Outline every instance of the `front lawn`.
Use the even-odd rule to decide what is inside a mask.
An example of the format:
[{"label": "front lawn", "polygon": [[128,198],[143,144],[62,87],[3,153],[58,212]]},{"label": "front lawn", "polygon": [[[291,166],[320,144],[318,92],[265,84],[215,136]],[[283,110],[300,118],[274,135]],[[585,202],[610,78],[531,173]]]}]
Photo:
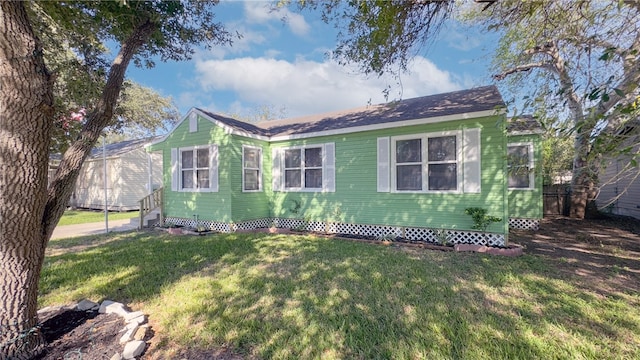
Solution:
[{"label": "front lawn", "polygon": [[[104,216],[104,211],[76,210],[67,210],[61,218],[58,224],[60,226],[79,224],[100,222],[104,222],[105,214]],[[108,220],[119,220],[130,219],[139,216],[139,211],[131,211],[129,212],[108,212]]]},{"label": "front lawn", "polygon": [[182,349],[212,351],[223,347],[256,358],[294,359],[583,359],[640,359],[640,294],[629,292],[600,293],[582,285],[579,278],[568,277],[543,258],[527,255],[515,259],[480,254],[443,252],[379,246],[365,243],[304,236],[257,234],[238,234],[199,236],[171,236],[163,232],[115,234],[51,241],[42,274],[40,306],[63,304],[86,298],[96,301],[108,299],[124,302],[148,314],[154,331],[153,358],[170,358]]}]

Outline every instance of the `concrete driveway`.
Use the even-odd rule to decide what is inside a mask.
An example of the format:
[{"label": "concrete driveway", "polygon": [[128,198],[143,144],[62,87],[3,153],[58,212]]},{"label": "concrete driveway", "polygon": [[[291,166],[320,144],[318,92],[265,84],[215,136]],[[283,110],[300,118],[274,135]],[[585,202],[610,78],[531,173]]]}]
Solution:
[{"label": "concrete driveway", "polygon": [[[80,236],[92,235],[105,233],[105,222],[98,222],[96,223],[90,223],[73,225],[59,226],[56,227],[51,238],[52,239],[68,238]],[[139,220],[138,218],[134,218],[130,219],[108,221],[108,227],[109,232],[119,232],[133,230],[137,229]]]}]

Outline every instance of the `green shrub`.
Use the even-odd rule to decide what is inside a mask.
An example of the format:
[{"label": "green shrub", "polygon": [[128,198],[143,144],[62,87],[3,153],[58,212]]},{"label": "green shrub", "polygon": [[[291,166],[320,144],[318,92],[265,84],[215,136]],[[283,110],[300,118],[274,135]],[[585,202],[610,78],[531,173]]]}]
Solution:
[{"label": "green shrub", "polygon": [[465,209],[465,214],[469,215],[472,217],[474,224],[472,228],[480,231],[485,232],[488,227],[494,222],[499,222],[503,219],[493,216],[487,215],[487,210],[482,208],[473,207]]}]

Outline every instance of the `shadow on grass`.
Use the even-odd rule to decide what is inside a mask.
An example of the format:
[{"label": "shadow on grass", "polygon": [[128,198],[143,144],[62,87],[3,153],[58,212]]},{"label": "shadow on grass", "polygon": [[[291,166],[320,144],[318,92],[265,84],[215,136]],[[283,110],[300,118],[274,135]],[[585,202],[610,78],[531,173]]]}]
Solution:
[{"label": "shadow on grass", "polygon": [[55,299],[59,292],[79,298],[95,296],[130,302],[145,302],[145,309],[164,327],[159,335],[190,348],[208,348],[225,345],[262,358],[427,358],[432,359],[499,358],[634,358],[639,355],[640,317],[637,312],[638,297],[603,298],[579,288],[573,279],[567,279],[541,258],[526,256],[515,259],[468,254],[425,251],[407,252],[355,242],[298,236],[251,234],[196,237],[149,233],[122,235],[122,239],[79,252],[53,256],[46,259],[41,288],[43,298]]},{"label": "shadow on grass", "polygon": [[606,296],[617,296],[618,292],[635,293],[640,292],[640,221],[635,219],[616,217],[595,220],[584,220],[565,218],[544,218],[540,230],[535,232],[520,230],[511,232],[511,240],[525,247],[525,253],[539,255],[558,265],[557,267],[568,276],[581,278],[580,286],[590,291],[596,292]]}]

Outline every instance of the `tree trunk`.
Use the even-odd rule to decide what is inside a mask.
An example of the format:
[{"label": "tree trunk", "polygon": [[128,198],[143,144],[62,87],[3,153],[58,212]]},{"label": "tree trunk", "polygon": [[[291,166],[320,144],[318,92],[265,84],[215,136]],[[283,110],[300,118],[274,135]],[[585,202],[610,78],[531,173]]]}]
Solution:
[{"label": "tree trunk", "polygon": [[589,196],[593,187],[586,181],[582,175],[578,175],[579,178],[574,181],[571,188],[570,203],[570,217],[574,218],[581,219],[585,218],[586,213],[587,205],[589,201]]},{"label": "tree trunk", "polygon": [[30,359],[41,351],[44,341],[38,329],[37,308],[38,283],[47,243],[67,204],[82,165],[105,127],[110,123],[128,65],[138,50],[149,38],[157,26],[150,21],[142,22],[124,42],[110,69],[105,87],[98,105],[91,111],[79,136],[65,153],[57,172],[47,191],[49,149],[53,123],[53,85],[45,66],[39,41],[34,35],[22,2],[1,1],[0,22],[0,150],[0,359]]},{"label": "tree trunk", "polygon": [[595,191],[598,175],[598,170],[595,162],[589,160],[589,155],[590,149],[589,136],[593,128],[588,120],[583,120],[583,125],[578,132],[575,141],[575,155],[573,167],[570,203],[570,217],[580,219],[584,219],[587,214],[588,205],[592,201],[594,201]]},{"label": "tree trunk", "polygon": [[46,192],[49,146],[52,131],[53,89],[51,79],[45,66],[41,45],[32,31],[23,2],[1,1],[0,6],[0,214],[0,359],[29,359],[42,350],[43,338],[37,329],[37,310],[38,281],[44,255],[44,242],[42,220],[46,199]]}]

